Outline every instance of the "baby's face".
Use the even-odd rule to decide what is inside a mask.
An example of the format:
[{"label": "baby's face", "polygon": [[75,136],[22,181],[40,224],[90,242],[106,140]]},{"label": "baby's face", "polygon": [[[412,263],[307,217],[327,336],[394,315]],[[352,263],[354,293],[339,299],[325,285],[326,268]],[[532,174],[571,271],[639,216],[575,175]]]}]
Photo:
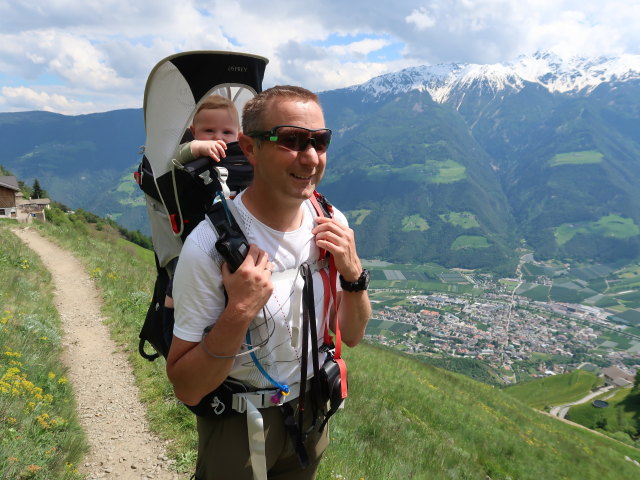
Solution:
[{"label": "baby's face", "polygon": [[221,108],[217,109],[207,109],[201,110],[196,116],[192,128],[192,132],[196,140],[222,140],[226,143],[237,141],[239,132],[236,119],[232,113],[226,108]]}]

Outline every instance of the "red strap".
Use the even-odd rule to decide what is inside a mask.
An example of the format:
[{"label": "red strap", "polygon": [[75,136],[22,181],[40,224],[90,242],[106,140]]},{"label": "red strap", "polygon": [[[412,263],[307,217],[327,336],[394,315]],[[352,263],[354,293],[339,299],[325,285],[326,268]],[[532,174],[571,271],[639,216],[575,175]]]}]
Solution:
[{"label": "red strap", "polygon": [[178,227],[177,216],[176,214],[171,214],[170,217],[171,226],[174,233],[178,234],[180,232],[180,228]]},{"label": "red strap", "polygon": [[340,369],[341,383],[341,398],[346,398],[348,394],[347,379],[347,369],[345,361],[341,357],[341,337],[339,317],[338,315],[339,309],[339,304],[337,294],[337,268],[336,268],[333,256],[331,256],[329,262],[329,275],[331,294],[334,300],[335,314],[335,349],[334,358]]},{"label": "red strap", "polygon": [[139,171],[135,171],[134,174],[134,178],[137,184],[140,185],[141,185],[141,176]]},{"label": "red strap", "polygon": [[325,326],[324,331],[324,344],[328,345],[332,343],[333,339],[330,334],[328,326],[329,320],[329,308],[331,296],[330,283],[329,275],[325,269],[321,269],[320,272],[323,283],[325,295],[324,296],[324,315],[323,317]]},{"label": "red strap", "polygon": [[333,256],[329,260],[329,275],[330,283],[331,295],[334,300],[335,316],[335,330],[336,339],[335,346],[336,346],[335,353],[335,358],[337,359],[341,358],[341,336],[339,324],[339,318],[338,314],[339,308],[339,304],[337,294],[337,270]]},{"label": "red strap", "polygon": [[344,359],[340,358],[335,358],[336,362],[338,365],[340,371],[341,383],[341,398],[343,399],[347,398],[348,394],[347,375],[347,368]]},{"label": "red strap", "polygon": [[[341,399],[346,398],[348,394],[347,377],[347,369],[345,361],[341,357],[341,337],[339,319],[338,313],[339,309],[339,304],[337,294],[337,270],[333,256],[329,256],[329,273],[327,274],[326,270],[320,270],[323,282],[325,295],[324,308],[324,317],[325,321],[324,340],[324,344],[332,344],[332,338],[328,330],[329,317],[329,306],[330,298],[334,298],[335,318],[335,349],[334,358],[339,367],[341,379]],[[316,190],[310,199],[318,216],[325,217],[324,210],[320,205],[318,199],[325,199]],[[320,249],[320,259],[326,258],[327,253],[324,249]],[[331,208],[329,204],[328,208],[331,213]],[[330,291],[330,295],[326,294]]]}]

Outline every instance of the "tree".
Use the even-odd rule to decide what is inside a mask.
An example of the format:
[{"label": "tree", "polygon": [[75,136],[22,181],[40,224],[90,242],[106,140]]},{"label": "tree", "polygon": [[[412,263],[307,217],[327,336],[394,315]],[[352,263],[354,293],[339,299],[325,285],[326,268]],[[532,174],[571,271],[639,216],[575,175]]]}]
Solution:
[{"label": "tree", "polygon": [[37,178],[34,181],[32,188],[32,198],[37,199],[44,198],[48,195],[47,194],[41,187]]},{"label": "tree", "polygon": [[632,389],[631,395],[635,396],[640,397],[640,369],[636,374],[635,376],[634,385]]}]

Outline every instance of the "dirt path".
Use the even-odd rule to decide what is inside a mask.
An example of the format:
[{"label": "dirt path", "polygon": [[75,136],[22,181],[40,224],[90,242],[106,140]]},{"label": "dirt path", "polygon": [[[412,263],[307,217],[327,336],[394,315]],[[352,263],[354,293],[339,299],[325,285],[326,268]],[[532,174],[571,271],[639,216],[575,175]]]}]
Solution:
[{"label": "dirt path", "polygon": [[55,304],[62,320],[64,331],[63,344],[65,348],[63,361],[69,369],[68,374],[75,390],[80,421],[90,441],[90,451],[78,469],[90,479],[136,479],[176,480],[185,477],[169,471],[169,463],[161,441],[149,432],[145,417],[145,411],[138,399],[138,390],[134,383],[132,371],[124,353],[120,352],[110,337],[107,327],[102,322],[99,292],[79,261],[69,253],[42,237],[33,228],[11,230],[40,256],[53,278],[55,293]]},{"label": "dirt path", "polygon": [[585,403],[595,397],[612,389],[614,386],[605,386],[593,392],[591,392],[584,397],[574,402],[569,403],[552,407],[549,413],[564,419],[567,415],[568,411],[571,406],[577,405]]}]

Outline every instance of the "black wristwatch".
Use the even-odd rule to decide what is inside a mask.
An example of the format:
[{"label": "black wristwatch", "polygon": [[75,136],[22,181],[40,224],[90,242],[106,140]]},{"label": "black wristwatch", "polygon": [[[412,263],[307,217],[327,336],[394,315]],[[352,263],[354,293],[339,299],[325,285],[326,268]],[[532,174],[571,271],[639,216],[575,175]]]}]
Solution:
[{"label": "black wristwatch", "polygon": [[358,279],[354,282],[349,282],[344,279],[342,275],[339,275],[340,285],[344,291],[355,292],[367,290],[369,284],[370,278],[370,272],[364,268]]}]

